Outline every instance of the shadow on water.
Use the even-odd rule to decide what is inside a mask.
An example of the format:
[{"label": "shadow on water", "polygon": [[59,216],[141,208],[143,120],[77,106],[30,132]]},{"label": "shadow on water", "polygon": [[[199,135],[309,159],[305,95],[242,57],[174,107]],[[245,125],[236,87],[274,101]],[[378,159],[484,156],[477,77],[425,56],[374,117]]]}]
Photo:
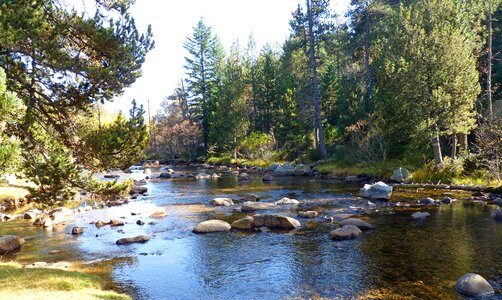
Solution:
[{"label": "shadow on water", "polygon": [[[404,207],[396,208],[382,207],[369,213],[367,201],[353,196],[357,191],[358,186],[346,186],[327,181],[316,181],[309,178],[282,178],[270,183],[263,183],[259,177],[249,183],[239,183],[234,176],[228,174],[217,180],[196,180],[188,178],[177,178],[169,180],[153,180],[148,183],[149,195],[123,206],[99,210],[76,216],[73,223],[53,230],[43,230],[26,221],[4,222],[0,227],[0,234],[13,234],[32,237],[19,252],[8,257],[21,262],[44,261],[85,261],[89,270],[98,269],[105,273],[107,287],[112,287],[128,293],[139,299],[273,299],[318,297],[351,299],[359,297],[373,299],[462,299],[453,287],[455,280],[465,273],[476,272],[489,280],[500,294],[502,275],[502,224],[494,221],[489,215],[493,207],[462,201],[449,205],[420,208],[432,214],[427,220],[416,221],[411,218],[412,209]],[[283,207],[280,212],[294,217],[299,209],[312,209],[321,213],[315,220],[301,219],[302,229],[286,232],[250,232],[238,231],[201,235],[190,232],[198,222],[213,218],[233,221],[246,215],[231,207],[216,208],[206,205],[212,198],[222,196],[237,199],[251,193],[259,195],[264,202],[271,202],[292,194],[302,202],[299,207]],[[325,221],[324,216],[332,216],[339,213],[362,213],[364,218],[375,225],[375,229],[354,240],[335,242],[329,239],[328,233],[339,225]],[[393,201],[409,202],[428,195],[438,198],[444,194],[425,191],[398,191]],[[152,238],[148,243],[123,246],[114,245],[117,238],[148,233]],[[126,222],[125,226],[96,228],[88,222],[121,218]],[[167,216],[162,219],[152,219],[148,216],[160,206],[166,210]],[[83,235],[73,236],[69,234],[73,226],[88,226]],[[140,226],[135,224],[140,218],[147,224]],[[457,198],[468,197],[468,194],[457,194]],[[61,250],[56,254],[51,254],[51,250]]]}]

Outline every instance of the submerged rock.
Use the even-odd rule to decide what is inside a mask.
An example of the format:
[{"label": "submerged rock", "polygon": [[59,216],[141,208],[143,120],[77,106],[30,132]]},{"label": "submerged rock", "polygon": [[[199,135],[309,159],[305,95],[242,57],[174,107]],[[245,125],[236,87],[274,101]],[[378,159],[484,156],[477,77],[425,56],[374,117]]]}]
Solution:
[{"label": "submerged rock", "polygon": [[214,206],[231,206],[235,204],[231,198],[215,198],[208,203]]},{"label": "submerged rock", "polygon": [[260,197],[258,195],[254,194],[248,194],[250,195],[246,195],[241,198],[242,201],[247,201],[256,202],[260,200]]},{"label": "submerged rock", "polygon": [[274,204],[270,203],[259,202],[255,202],[247,201],[242,204],[241,211],[246,212],[250,211],[263,210],[274,209],[278,208],[278,206]]},{"label": "submerged rock", "polygon": [[430,216],[430,213],[426,212],[416,212],[412,214],[412,217],[415,219],[424,219]]},{"label": "submerged rock", "polygon": [[120,175],[116,174],[106,174],[105,173],[104,178],[111,179],[120,178]]},{"label": "submerged rock", "polygon": [[165,211],[162,209],[158,209],[160,210],[157,210],[150,215],[150,218],[163,218],[167,215]]},{"label": "submerged rock", "polygon": [[262,181],[265,182],[270,182],[274,180],[274,179],[273,175],[270,174],[266,174],[262,177]]},{"label": "submerged rock", "polygon": [[221,232],[228,231],[231,229],[231,225],[228,223],[224,221],[220,220],[210,220],[199,223],[193,230],[194,233],[208,233]]},{"label": "submerged rock", "polygon": [[20,248],[25,242],[25,240],[17,236],[11,235],[5,235],[7,236],[0,237],[0,255],[2,255],[16,250]]},{"label": "submerged rock", "polygon": [[348,175],[350,176],[346,176],[344,180],[347,184],[354,184],[358,182],[358,177],[353,175]]},{"label": "submerged rock", "polygon": [[455,287],[459,292],[465,295],[472,297],[481,297],[495,293],[493,287],[481,276],[477,274],[473,273],[467,273],[457,280]]},{"label": "submerged rock", "polygon": [[351,225],[346,225],[342,227],[334,230],[330,232],[330,238],[334,240],[343,240],[352,239],[360,235],[362,232],[357,226]]},{"label": "submerged rock", "polygon": [[343,226],[348,225],[352,225],[358,227],[359,229],[363,231],[373,229],[374,227],[369,222],[355,218],[347,218],[349,219],[342,220],[339,224]]},{"label": "submerged rock", "polygon": [[313,211],[301,211],[299,212],[298,213],[298,217],[307,218],[313,218],[317,217],[318,213],[319,212]]},{"label": "submerged rock", "polygon": [[133,237],[122,238],[116,241],[117,246],[118,245],[122,245],[134,243],[144,243],[150,240],[150,237],[146,235],[141,235]]},{"label": "submerged rock", "polygon": [[254,222],[256,227],[280,228],[289,229],[293,229],[301,227],[301,225],[299,221],[291,217],[286,216],[278,214],[259,214],[253,216]]},{"label": "submerged rock", "polygon": [[161,175],[160,173],[159,178],[170,179],[172,177],[171,173],[165,172],[161,173]]},{"label": "submerged rock", "polygon": [[243,229],[249,230],[255,227],[254,217],[248,216],[241,219],[232,222],[231,226],[232,228]]},{"label": "submerged rock", "polygon": [[251,181],[251,176],[246,173],[240,173],[238,176],[238,181],[240,182],[244,182]]},{"label": "submerged rock", "polygon": [[391,197],[393,189],[392,186],[390,186],[380,181],[376,183],[371,185],[372,184],[365,184],[363,188],[360,189],[360,195],[363,197],[373,199],[384,199],[389,200]]},{"label": "submerged rock", "polygon": [[285,197],[275,202],[276,205],[296,205],[300,203],[299,201],[295,199],[291,199],[287,197]]}]

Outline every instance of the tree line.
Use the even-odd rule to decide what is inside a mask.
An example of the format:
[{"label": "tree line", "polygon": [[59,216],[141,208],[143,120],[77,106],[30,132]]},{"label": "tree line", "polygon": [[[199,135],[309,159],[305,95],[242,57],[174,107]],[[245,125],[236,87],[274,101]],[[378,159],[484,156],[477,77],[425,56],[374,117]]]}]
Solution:
[{"label": "tree line", "polygon": [[253,140],[261,138],[273,159],[312,161],[320,159],[342,159],[356,163],[372,161],[402,160],[422,165],[432,160],[436,166],[444,166],[453,160],[468,159],[471,164],[486,165],[487,161],[499,160],[483,148],[485,133],[501,134],[493,131],[500,120],[494,116],[494,100],[500,99],[501,63],[500,1],[420,0],[353,0],[345,19],[331,11],[329,0],[305,0],[292,14],[290,21],[290,35],[278,49],[266,44],[259,52],[251,35],[245,46],[236,41],[227,54],[212,29],[201,19],[184,45],[186,52],[186,73],[179,86],[165,102],[159,114],[154,117],[149,152],[152,156],[187,159],[215,156],[248,157]]}]

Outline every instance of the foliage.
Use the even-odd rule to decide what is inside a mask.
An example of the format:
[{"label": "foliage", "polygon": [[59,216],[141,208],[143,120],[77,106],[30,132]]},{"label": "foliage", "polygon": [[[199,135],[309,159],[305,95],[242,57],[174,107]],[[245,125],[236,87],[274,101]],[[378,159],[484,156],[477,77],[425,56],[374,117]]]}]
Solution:
[{"label": "foliage", "polygon": [[451,159],[453,158],[445,157],[444,163],[442,167],[438,167],[434,162],[430,162],[421,168],[416,170],[412,172],[411,177],[414,182],[427,183],[446,183],[448,184],[455,183],[457,179],[462,178],[464,174],[464,162],[463,158]]},{"label": "foliage", "polygon": [[479,154],[478,155],[479,163],[485,167],[492,173],[487,176],[497,179],[497,180],[500,185],[502,178],[502,119],[496,119],[492,120],[487,120],[475,131],[476,139],[476,146]]},{"label": "foliage", "polygon": [[253,160],[256,159],[262,159],[267,160],[271,159],[272,154],[272,150],[274,146],[273,140],[271,136],[264,133],[253,132],[242,141],[239,146],[239,152],[245,157]]},{"label": "foliage", "polygon": [[[113,168],[125,169],[136,162],[140,160],[144,149],[147,147],[149,140],[149,134],[147,126],[144,119],[144,111],[143,106],[138,107],[133,99],[129,119],[126,120],[121,111],[111,123],[96,128],[92,128],[87,131],[83,130],[80,134],[85,147],[81,147],[77,152],[80,159],[83,165],[92,170],[98,171]],[[83,122],[89,121],[84,118]]]},{"label": "foliage", "polygon": [[15,128],[19,123],[23,117],[25,112],[25,107],[15,93],[7,91],[6,80],[6,76],[4,70],[0,67],[0,175],[3,175],[16,169],[18,165],[18,161],[21,150],[19,140],[12,132],[12,128]]},{"label": "foliage", "polygon": [[101,196],[105,198],[112,198],[116,196],[126,196],[134,185],[134,181],[130,179],[119,182],[117,180],[109,181],[99,181],[95,179],[90,179],[87,188],[87,192],[94,193]]}]

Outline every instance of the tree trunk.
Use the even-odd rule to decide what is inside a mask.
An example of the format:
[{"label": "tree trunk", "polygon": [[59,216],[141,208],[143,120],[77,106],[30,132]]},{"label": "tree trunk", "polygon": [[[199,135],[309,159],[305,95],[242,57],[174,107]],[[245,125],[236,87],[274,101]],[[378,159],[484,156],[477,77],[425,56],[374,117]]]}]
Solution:
[{"label": "tree trunk", "polygon": [[315,40],[313,30],[313,19],[311,7],[311,0],[307,0],[308,25],[309,27],[309,40],[310,66],[312,74],[312,79],[313,97],[315,113],[315,125],[317,133],[320,153],[322,159],[325,159],[327,155],[326,147],[324,141],[321,115],[320,100],[317,75],[317,70],[315,52]]},{"label": "tree trunk", "polygon": [[464,151],[467,151],[468,149],[468,138],[467,133],[463,133],[465,134],[462,134],[462,147]]},{"label": "tree trunk", "polygon": [[434,136],[432,140],[432,144],[434,153],[434,157],[436,164],[436,165],[440,166],[443,164],[443,160],[440,143],[439,136],[439,134],[437,126],[435,126],[434,132]]},{"label": "tree trunk", "polygon": [[454,132],[452,138],[452,146],[451,157],[454,159],[456,159],[457,149],[457,136],[456,132]]},{"label": "tree trunk", "polygon": [[488,119],[492,119],[493,115],[492,100],[492,89],[491,85],[492,77],[492,15],[491,0],[489,0],[488,17],[488,55],[487,62],[488,66],[487,73],[487,81],[486,85],[487,101],[487,113]]}]

